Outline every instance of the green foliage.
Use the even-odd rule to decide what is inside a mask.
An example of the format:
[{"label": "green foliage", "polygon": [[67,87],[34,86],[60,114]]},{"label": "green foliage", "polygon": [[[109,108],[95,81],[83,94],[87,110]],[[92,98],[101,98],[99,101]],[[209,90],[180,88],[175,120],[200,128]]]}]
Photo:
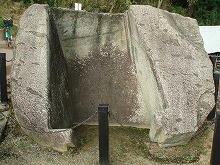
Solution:
[{"label": "green foliage", "polygon": [[[83,5],[83,9],[86,9],[84,10],[92,12],[96,9],[94,8],[99,8],[100,13],[101,12],[108,13],[108,12],[119,13],[125,12],[130,6],[132,4],[130,0],[101,0],[97,1],[95,0],[92,0],[88,1],[81,2]],[[75,0],[78,2],[80,1]]]},{"label": "green foliage", "polygon": [[220,1],[218,0],[209,0],[203,1],[201,0],[194,4],[193,8],[192,17],[198,20],[199,25],[220,25],[220,10],[219,5],[220,7]]},{"label": "green foliage", "polygon": [[69,154],[73,154],[77,152],[77,148],[75,147],[68,147],[67,153]]},{"label": "green foliage", "polygon": [[23,4],[27,5],[32,4],[35,2],[32,0],[22,0]]},{"label": "green foliage", "polygon": [[186,9],[180,6],[175,6],[177,7],[172,7],[167,10],[170,12],[175,13],[185,16],[187,15]]},{"label": "green foliage", "polygon": [[192,5],[196,3],[197,2],[199,1],[197,0],[188,0],[186,1],[190,4],[188,5]]},{"label": "green foliage", "polygon": [[14,37],[17,35],[18,27],[15,25],[13,25],[11,29],[11,35]]},{"label": "green foliage", "polygon": [[99,8],[99,11],[102,12],[111,12],[118,13],[126,11],[130,6],[132,4],[130,0],[21,0],[23,4],[29,5],[34,3],[43,4],[48,4],[52,7],[62,7],[73,8],[75,3],[82,3],[83,5],[82,4],[83,9],[87,11],[92,12],[97,8]]},{"label": "green foliage", "polygon": [[[99,11],[99,12],[108,13],[122,13],[126,11],[132,4],[135,5],[150,5],[156,7],[158,6],[159,0],[0,0],[3,2],[17,2],[19,1],[28,6],[34,3],[44,4],[48,4],[52,7],[59,7],[74,8],[74,3],[82,3],[82,9],[90,12],[94,12],[98,7]],[[186,16],[196,18],[200,26],[201,25],[220,25],[220,0],[163,0],[162,3],[163,1],[161,8],[166,10]],[[0,19],[0,28],[2,25],[2,23]]]},{"label": "green foliage", "polygon": [[[18,29],[19,28],[15,25],[14,24],[11,28],[11,34],[14,38],[16,36]],[[4,23],[2,18],[0,18],[0,29],[4,28]]]},{"label": "green foliage", "polygon": [[172,7],[169,8],[168,11],[180,14],[184,16],[192,17],[193,18],[197,19],[199,25],[207,25],[205,26],[212,25],[220,25],[220,10],[219,5],[220,7],[220,1],[218,0],[180,0],[172,0]]},{"label": "green foliage", "polygon": [[[116,5],[118,8],[119,9],[115,11],[123,12],[129,9],[129,8],[132,4],[130,0],[116,0]],[[117,9],[116,7],[115,9]]]}]

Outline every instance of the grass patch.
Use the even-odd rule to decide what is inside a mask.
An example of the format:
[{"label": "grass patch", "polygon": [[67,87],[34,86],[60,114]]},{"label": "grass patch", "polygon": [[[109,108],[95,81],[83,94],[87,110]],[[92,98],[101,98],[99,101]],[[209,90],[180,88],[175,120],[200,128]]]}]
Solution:
[{"label": "grass patch", "polygon": [[[125,163],[126,157],[131,156],[141,156],[142,158],[146,158],[152,161],[163,163],[187,163],[198,162],[200,154],[206,154],[207,148],[203,145],[206,141],[205,139],[210,131],[206,130],[201,134],[193,138],[188,144],[181,146],[172,147],[166,148],[162,148],[158,146],[158,144],[151,142],[148,135],[149,131],[148,129],[141,129],[130,127],[110,127],[109,132],[109,143],[110,163],[112,164]],[[76,135],[81,139],[79,151],[77,152],[81,152],[80,149],[85,150],[92,148],[97,149],[98,143],[98,126],[82,126],[76,130]]]},{"label": "grass patch", "polygon": [[164,148],[159,147],[157,144],[149,143],[148,147],[151,154],[156,161],[166,163],[189,163],[196,162],[198,161],[201,154],[206,154],[208,150],[207,146],[207,138],[210,134],[212,130],[208,129],[206,129],[201,133],[195,136],[188,144],[180,146]]}]

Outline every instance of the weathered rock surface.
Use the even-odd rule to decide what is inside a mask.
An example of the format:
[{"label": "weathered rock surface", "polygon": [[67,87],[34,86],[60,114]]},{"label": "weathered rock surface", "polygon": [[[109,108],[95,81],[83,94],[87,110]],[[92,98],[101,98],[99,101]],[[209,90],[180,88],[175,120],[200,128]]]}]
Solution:
[{"label": "weathered rock surface", "polygon": [[9,117],[10,112],[7,105],[1,104],[1,101],[0,103],[0,143],[2,140],[3,136],[1,136],[5,133],[4,132],[8,119],[8,115]]},{"label": "weathered rock surface", "polygon": [[0,113],[0,142],[2,140],[2,136],[7,122],[7,119],[3,113]]},{"label": "weathered rock surface", "polygon": [[[74,146],[73,141],[73,131],[70,129],[51,129],[50,123],[48,121],[50,118],[50,109],[57,109],[61,112],[68,109],[66,102],[68,102],[68,92],[66,92],[65,87],[67,83],[65,79],[65,72],[62,72],[66,65],[60,67],[61,64],[65,63],[62,59],[62,50],[59,50],[59,40],[56,40],[56,32],[52,26],[52,21],[50,21],[49,10],[49,6],[45,5],[33,5],[24,13],[20,21],[20,28],[16,39],[15,54],[11,76],[12,96],[12,100],[16,116],[19,123],[26,133],[42,145],[48,146],[60,151],[64,151],[67,150],[67,146]],[[63,119],[61,114],[56,114],[59,118]],[[57,59],[56,63],[53,59]],[[52,65],[51,62],[55,62]]]},{"label": "weathered rock surface", "polygon": [[[42,145],[51,146],[59,150],[65,150],[67,145],[74,145],[73,131],[69,128],[75,123],[79,123],[94,113],[99,103],[109,103],[110,109],[120,122],[125,125],[150,128],[150,138],[163,146],[172,146],[187,143],[204,121],[214,105],[214,87],[212,75],[212,65],[204,49],[197,23],[194,19],[187,18],[148,6],[132,6],[125,14],[97,14],[58,8],[50,8],[44,5],[33,5],[25,12],[20,21],[20,27],[16,42],[15,57],[13,64],[11,79],[12,83],[12,99],[17,118],[20,124],[26,132]],[[97,119],[92,119],[89,124],[97,124]],[[117,124],[113,119],[110,124]]]},{"label": "weathered rock surface", "polygon": [[[157,142],[163,146],[172,146],[187,143],[204,121],[214,104],[214,90],[212,76],[212,66],[208,57],[204,49],[202,40],[196,20],[169,13],[165,11],[145,6],[132,6],[129,11],[128,14],[131,39],[131,47],[132,53],[137,70],[137,75],[143,92],[145,91],[144,96],[148,96],[145,102],[148,106],[152,104],[155,108],[149,112],[154,112],[154,117],[151,121],[150,137],[153,141]],[[149,79],[149,75],[153,76],[155,83],[148,83],[146,83]],[[146,86],[151,84],[150,88],[156,88],[149,92],[142,89],[148,89]],[[146,71],[145,67],[150,67],[151,73]],[[149,96],[157,99],[150,101]],[[153,108],[147,108],[148,111]]]},{"label": "weathered rock surface", "polygon": [[[69,90],[73,105],[72,112],[73,122],[76,123],[81,122],[96,111],[99,104],[108,103],[112,113],[118,116],[118,120],[125,125],[133,125],[145,127],[148,123],[146,112],[137,116],[136,111],[139,109],[138,90],[136,75],[134,71],[134,67],[127,46],[125,20],[125,14],[99,14],[84,12],[79,12],[55,8],[51,11],[54,17],[58,33],[67,64],[70,86]],[[97,124],[97,118],[92,119],[89,124]],[[115,122],[113,119],[111,122]]]}]

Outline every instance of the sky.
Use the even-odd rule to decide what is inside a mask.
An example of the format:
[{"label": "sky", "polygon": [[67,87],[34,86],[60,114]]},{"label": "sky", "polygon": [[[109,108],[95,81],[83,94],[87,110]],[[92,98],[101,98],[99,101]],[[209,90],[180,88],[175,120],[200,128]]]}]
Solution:
[{"label": "sky", "polygon": [[200,32],[202,36],[204,42],[204,46],[207,53],[211,53],[220,52],[220,26],[199,26]]}]

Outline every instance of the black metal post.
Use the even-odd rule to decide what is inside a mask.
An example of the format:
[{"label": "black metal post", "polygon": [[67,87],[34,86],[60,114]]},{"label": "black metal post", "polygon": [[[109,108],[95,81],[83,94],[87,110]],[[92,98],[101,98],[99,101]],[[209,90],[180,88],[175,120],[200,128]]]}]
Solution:
[{"label": "black metal post", "polygon": [[210,56],[211,62],[212,60],[213,68],[213,75],[215,86],[215,105],[214,107],[207,117],[207,120],[210,121],[214,119],[215,118],[216,104],[218,96],[219,81],[219,74],[217,73],[215,73],[215,68],[217,57],[215,56]]},{"label": "black metal post", "polygon": [[219,165],[220,163],[220,139],[219,141],[220,137],[220,110],[216,109],[217,99],[218,95],[219,83],[220,73],[214,73],[215,90],[215,104],[216,102],[214,109],[215,109],[216,119],[217,120],[215,124],[215,128],[213,138],[212,151],[210,163],[212,165]]},{"label": "black metal post", "polygon": [[6,53],[0,53],[0,90],[1,102],[3,103],[7,103],[7,87],[6,72]]},{"label": "black metal post", "polygon": [[216,63],[218,56],[214,56],[210,55],[209,57],[213,65],[213,72],[214,74],[214,70],[216,66]]},{"label": "black metal post", "polygon": [[108,119],[109,113],[108,108],[108,104],[99,104],[98,109],[98,113],[99,131],[99,161],[100,165],[108,165],[109,157],[109,123]]},{"label": "black metal post", "polygon": [[212,151],[211,156],[210,165],[220,165],[220,140],[219,141],[220,137],[220,112],[218,109],[216,113],[216,118],[217,120],[215,124],[215,128],[213,138]]}]

